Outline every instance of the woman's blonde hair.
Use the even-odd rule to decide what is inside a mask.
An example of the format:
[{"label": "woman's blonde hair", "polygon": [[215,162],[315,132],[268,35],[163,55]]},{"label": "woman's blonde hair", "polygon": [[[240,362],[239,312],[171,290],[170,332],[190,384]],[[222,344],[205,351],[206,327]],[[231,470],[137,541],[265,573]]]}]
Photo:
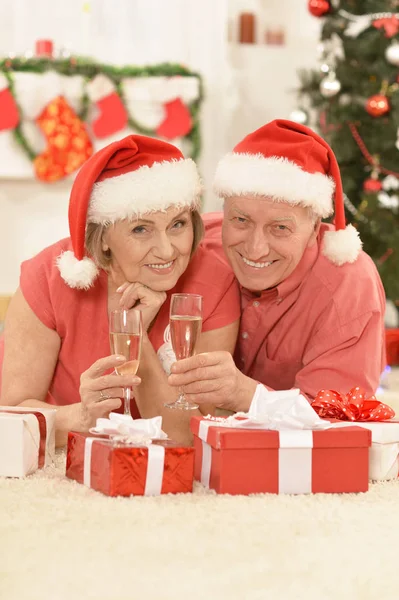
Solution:
[{"label": "woman's blonde hair", "polygon": [[[99,267],[107,271],[112,261],[112,258],[110,250],[103,250],[103,237],[105,232],[109,225],[94,223],[88,223],[86,228],[85,241],[85,246],[88,253]],[[200,214],[197,210],[193,210],[190,212],[193,226],[193,243],[191,252],[191,256],[193,255],[204,235],[204,225]]]}]

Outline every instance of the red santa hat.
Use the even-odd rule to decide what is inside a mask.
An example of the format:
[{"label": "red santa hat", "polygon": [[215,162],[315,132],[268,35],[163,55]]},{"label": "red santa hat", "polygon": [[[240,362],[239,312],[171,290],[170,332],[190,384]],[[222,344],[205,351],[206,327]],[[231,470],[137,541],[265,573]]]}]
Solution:
[{"label": "red santa hat", "polygon": [[325,218],[335,213],[335,231],[326,232],[323,238],[323,254],[337,265],[354,262],[360,253],[362,245],[358,232],[351,224],[346,226],[341,177],[337,161],[331,148],[320,136],[306,126],[286,120],[275,120],[260,128],[247,136],[234,148],[233,152],[225,156],[218,165],[215,178],[215,190],[221,196],[257,195],[270,197],[290,204],[310,207],[317,216]]},{"label": "red santa hat", "polygon": [[175,146],[157,139],[136,135],[131,135],[119,141],[112,143],[96,153],[88,159],[79,171],[72,187],[69,205],[69,225],[73,251],[65,251],[56,261],[63,280],[72,288],[89,289],[98,274],[98,268],[92,259],[85,255],[85,236],[87,223],[111,224],[118,220],[138,218],[144,214],[156,211],[164,211],[171,207],[177,207],[193,209],[198,208],[201,194],[201,184],[196,165],[191,159],[185,159],[182,153]]}]

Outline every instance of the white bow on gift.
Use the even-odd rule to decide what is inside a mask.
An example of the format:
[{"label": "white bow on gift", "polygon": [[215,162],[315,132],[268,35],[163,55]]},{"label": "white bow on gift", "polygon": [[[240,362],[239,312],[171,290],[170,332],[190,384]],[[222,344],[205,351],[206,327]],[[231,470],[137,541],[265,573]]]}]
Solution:
[{"label": "white bow on gift", "polygon": [[[135,420],[130,416],[110,412],[109,419],[101,418],[96,420],[96,427],[90,429],[89,433],[100,435],[108,435],[110,443],[120,443],[126,446],[132,445],[137,446],[148,446],[148,458],[144,496],[161,494],[165,456],[165,449],[162,445],[152,444],[152,440],[168,438],[167,434],[162,429],[162,417],[158,416],[150,419],[139,419]],[[85,441],[83,483],[90,488],[91,482],[91,472],[92,450],[93,442],[104,441],[104,438],[88,437]]]},{"label": "white bow on gift", "polygon": [[134,420],[131,416],[111,412],[108,419],[102,418],[97,419],[95,427],[90,429],[90,433],[100,435],[109,435],[113,441],[129,444],[139,444],[146,445],[151,444],[153,439],[165,439],[169,436],[162,430],[162,417],[160,416],[148,419],[138,419]]},{"label": "white bow on gift", "polygon": [[287,429],[300,429],[323,430],[331,427],[331,423],[320,418],[303,395],[301,394],[299,389],[295,389],[278,391],[269,391],[261,385],[258,385],[248,413],[237,413],[225,419],[220,419],[217,425],[229,427],[278,430]]}]

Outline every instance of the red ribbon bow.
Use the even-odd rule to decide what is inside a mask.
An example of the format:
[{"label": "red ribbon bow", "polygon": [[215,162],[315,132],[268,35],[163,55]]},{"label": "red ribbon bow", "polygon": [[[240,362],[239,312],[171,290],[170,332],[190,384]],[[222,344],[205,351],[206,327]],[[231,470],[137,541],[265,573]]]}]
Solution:
[{"label": "red ribbon bow", "polygon": [[313,401],[312,406],[318,415],[322,418],[333,418],[341,420],[356,421],[381,421],[389,419],[395,416],[395,412],[387,405],[379,401],[373,396],[367,399],[365,392],[358,387],[352,388],[345,396],[333,390],[321,390]]}]

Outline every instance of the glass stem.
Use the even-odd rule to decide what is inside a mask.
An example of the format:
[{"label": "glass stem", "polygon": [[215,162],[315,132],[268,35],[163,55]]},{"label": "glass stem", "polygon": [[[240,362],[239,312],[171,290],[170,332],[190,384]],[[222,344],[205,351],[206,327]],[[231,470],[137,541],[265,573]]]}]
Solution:
[{"label": "glass stem", "polygon": [[127,415],[131,416],[130,404],[131,400],[131,389],[130,387],[126,387],[125,389],[124,387],[124,414]]}]

